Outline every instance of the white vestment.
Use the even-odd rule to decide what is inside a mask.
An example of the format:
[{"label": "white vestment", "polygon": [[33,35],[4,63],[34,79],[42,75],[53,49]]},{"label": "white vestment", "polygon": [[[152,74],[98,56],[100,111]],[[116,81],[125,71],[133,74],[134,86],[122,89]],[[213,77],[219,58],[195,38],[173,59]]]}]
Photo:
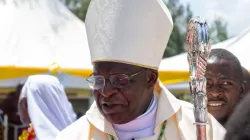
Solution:
[{"label": "white vestment", "polygon": [[[155,93],[158,93],[157,98],[158,102],[156,116],[154,134],[153,136],[145,137],[137,140],[157,140],[161,130],[161,127],[164,121],[167,120],[167,123],[162,140],[196,140],[196,128],[194,124],[193,126],[194,120],[193,109],[193,105],[187,102],[176,99],[161,83],[160,88],[155,90]],[[111,124],[103,117],[99,111],[95,102],[94,102],[90,109],[87,111],[86,115],[82,117],[77,121],[65,129],[58,135],[56,140],[111,140],[110,134],[117,140],[117,136]],[[217,121],[212,115],[208,114],[207,136],[207,140],[223,140],[225,135],[226,131],[223,126],[219,123]]]}]

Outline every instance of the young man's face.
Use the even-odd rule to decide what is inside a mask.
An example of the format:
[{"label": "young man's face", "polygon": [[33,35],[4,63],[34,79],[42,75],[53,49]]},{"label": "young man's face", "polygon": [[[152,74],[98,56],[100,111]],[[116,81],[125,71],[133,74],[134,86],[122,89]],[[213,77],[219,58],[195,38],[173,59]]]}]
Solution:
[{"label": "young man's face", "polygon": [[208,106],[208,110],[219,122],[224,123],[231,114],[238,103],[241,97],[241,96],[245,91],[245,87],[244,83],[240,79],[239,73],[232,62],[227,60],[223,60],[211,59],[208,62],[206,73],[205,78],[206,76],[207,82],[207,90]]}]

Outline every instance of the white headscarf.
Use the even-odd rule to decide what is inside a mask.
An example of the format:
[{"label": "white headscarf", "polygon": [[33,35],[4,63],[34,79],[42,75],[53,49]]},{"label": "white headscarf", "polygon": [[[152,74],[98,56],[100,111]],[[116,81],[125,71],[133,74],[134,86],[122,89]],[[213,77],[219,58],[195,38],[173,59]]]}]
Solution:
[{"label": "white headscarf", "polygon": [[24,86],[21,93],[20,98],[27,97],[28,113],[31,121],[34,128],[37,140],[55,140],[58,133],[76,120],[76,115],[74,111],[70,102],[69,102],[64,90],[64,88],[56,77],[48,75],[35,75],[29,77]]}]

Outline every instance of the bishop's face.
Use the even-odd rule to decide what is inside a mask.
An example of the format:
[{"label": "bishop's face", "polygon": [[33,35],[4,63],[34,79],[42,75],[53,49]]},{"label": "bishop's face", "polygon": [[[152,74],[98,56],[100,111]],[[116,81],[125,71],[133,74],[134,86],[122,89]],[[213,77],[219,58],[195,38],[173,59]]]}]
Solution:
[{"label": "bishop's face", "polygon": [[208,106],[208,110],[222,125],[226,122],[228,117],[230,116],[233,111],[233,110],[238,103],[240,99],[242,94],[244,94],[245,90],[244,84],[243,83],[240,79],[239,73],[235,67],[235,66],[231,61],[225,60],[210,59],[208,62],[206,73],[205,78],[206,76],[207,82],[207,88]]},{"label": "bishop's face", "polygon": [[145,112],[153,96],[153,88],[155,83],[157,79],[158,74],[156,71],[147,69],[140,67],[135,66],[126,64],[111,62],[95,62],[94,65],[94,71],[93,75],[89,79],[90,81],[94,81],[94,88],[93,92],[96,102],[98,108],[100,112],[107,120],[113,124],[123,124],[133,120]]}]

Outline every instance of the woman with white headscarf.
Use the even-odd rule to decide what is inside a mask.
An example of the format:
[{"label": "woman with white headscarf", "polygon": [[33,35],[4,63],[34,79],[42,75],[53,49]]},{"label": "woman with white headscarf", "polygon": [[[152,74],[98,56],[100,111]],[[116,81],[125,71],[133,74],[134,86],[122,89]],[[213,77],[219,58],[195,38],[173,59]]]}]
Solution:
[{"label": "woman with white headscarf", "polygon": [[[18,108],[19,108],[20,117],[23,123],[28,124],[32,124],[31,128],[25,133],[29,133],[29,138],[24,138],[26,134],[25,134],[18,139],[22,138],[28,140],[32,139],[39,140],[54,140],[59,132],[65,128],[76,120],[76,115],[73,109],[71,104],[68,100],[63,87],[57,78],[53,76],[47,75],[35,75],[29,77],[25,84],[23,88],[20,96]],[[33,138],[33,133],[35,135]]]}]

